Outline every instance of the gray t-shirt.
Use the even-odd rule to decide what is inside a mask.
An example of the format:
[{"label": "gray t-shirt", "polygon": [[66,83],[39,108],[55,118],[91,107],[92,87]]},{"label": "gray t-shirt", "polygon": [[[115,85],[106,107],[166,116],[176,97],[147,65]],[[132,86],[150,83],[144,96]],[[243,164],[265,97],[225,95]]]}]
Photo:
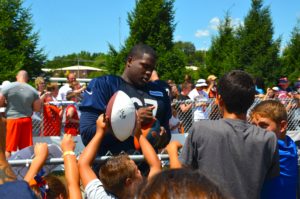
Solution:
[{"label": "gray t-shirt", "polygon": [[233,198],[244,199],[255,199],[259,198],[260,192],[265,178],[279,176],[279,160],[276,137],[274,133],[266,131],[253,125],[249,124],[245,121],[229,119],[223,119],[214,121],[206,120],[197,122],[193,125],[184,145],[180,160],[183,164],[199,170],[205,174],[218,184],[223,191]]},{"label": "gray t-shirt", "polygon": [[39,98],[38,93],[33,87],[25,83],[15,82],[12,83],[6,86],[1,89],[1,93],[5,96],[7,102],[6,113],[7,118],[16,118],[31,117],[31,116],[33,112],[33,102]]}]

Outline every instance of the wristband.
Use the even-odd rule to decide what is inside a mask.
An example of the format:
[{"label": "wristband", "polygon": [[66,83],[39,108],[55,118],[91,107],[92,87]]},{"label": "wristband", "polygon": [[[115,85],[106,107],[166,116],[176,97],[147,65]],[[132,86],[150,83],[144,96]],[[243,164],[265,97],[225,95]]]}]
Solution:
[{"label": "wristband", "polygon": [[75,152],[73,151],[65,151],[62,156],[63,158],[67,155],[72,155],[76,156]]}]

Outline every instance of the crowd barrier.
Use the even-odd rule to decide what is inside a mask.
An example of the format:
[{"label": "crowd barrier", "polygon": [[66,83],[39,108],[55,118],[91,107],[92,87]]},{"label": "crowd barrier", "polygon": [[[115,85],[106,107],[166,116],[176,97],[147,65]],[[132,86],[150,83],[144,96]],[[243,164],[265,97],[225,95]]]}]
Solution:
[{"label": "crowd barrier", "polygon": [[[64,134],[65,118],[66,113],[65,112],[67,105],[74,104],[78,107],[78,105],[71,101],[63,101],[61,102],[53,102],[47,105],[44,105],[40,113],[35,113],[32,118],[33,120],[33,136],[60,136]],[[182,123],[182,133],[188,133],[194,121],[193,116],[196,109],[194,101],[190,100],[186,100],[184,101],[173,101],[173,105],[177,112],[178,116]],[[288,111],[288,131],[300,131],[300,109],[297,101],[293,99],[285,99],[280,101],[287,107]],[[214,120],[222,118],[219,108],[216,104],[214,98],[208,100],[205,111],[206,119]],[[192,104],[191,107],[188,111],[184,112],[180,108],[182,104]],[[248,113],[251,111],[252,107],[261,102],[262,99],[256,98]],[[59,116],[59,111],[62,110],[62,114],[63,115]]]},{"label": "crowd barrier", "polygon": [[[47,121],[45,121],[44,112],[46,109],[45,105],[40,113],[36,114],[32,117],[33,123],[34,143],[39,142],[45,142],[51,144],[60,145],[61,139],[64,133],[65,117],[65,107],[71,104],[74,104],[74,102],[65,101],[63,102],[53,102],[50,106],[56,107],[64,112],[60,118],[54,115],[58,114],[53,111],[47,111],[51,114],[53,114],[53,118],[47,118]],[[183,134],[176,135],[172,135],[172,140],[178,140],[183,144],[186,137],[193,123],[193,115],[195,108],[195,102],[189,100],[184,101],[173,101],[173,105],[177,111],[179,117],[182,123],[183,129]],[[281,102],[288,108],[288,133],[296,142],[300,144],[300,119],[299,108],[293,99],[287,99]],[[219,109],[215,102],[215,99],[210,99],[207,102],[207,106],[205,111],[208,118],[206,119],[215,120],[221,118],[221,114]],[[82,144],[80,136],[75,136],[76,147],[75,152],[78,156],[82,152],[84,145]],[[10,160],[9,163],[15,166],[28,165],[33,159],[27,159],[25,160]],[[47,160],[46,164],[54,164],[56,165],[63,164],[63,159],[59,157],[60,158],[51,158]],[[191,109],[185,112],[182,112],[180,106],[183,104],[192,104]],[[143,155],[133,155],[132,158],[137,161],[143,160]],[[262,100],[256,98],[255,101],[249,110],[248,113],[250,112],[252,107],[257,104]],[[159,156],[163,160],[167,160],[169,156],[162,154]],[[107,156],[102,157],[97,159],[97,161],[101,161],[110,156],[108,152]]]},{"label": "crowd barrier", "polygon": [[[184,101],[175,101],[172,103],[176,110],[179,118],[182,123],[183,132],[188,133],[194,121],[194,113],[196,109],[195,102],[191,100],[186,100]],[[287,131],[300,131],[300,106],[298,101],[294,99],[281,99],[281,101],[287,109],[288,115],[288,122]],[[212,120],[216,120],[221,118],[222,116],[219,108],[217,104],[216,103],[214,98],[210,98],[206,103],[207,104],[205,110],[204,114],[206,117],[206,119]],[[258,98],[256,98],[254,102],[250,108],[249,108],[247,116],[249,121],[249,114],[254,106],[262,101],[262,99]],[[187,111],[183,112],[181,108],[181,107],[184,103],[184,105],[192,104],[191,108]]]}]

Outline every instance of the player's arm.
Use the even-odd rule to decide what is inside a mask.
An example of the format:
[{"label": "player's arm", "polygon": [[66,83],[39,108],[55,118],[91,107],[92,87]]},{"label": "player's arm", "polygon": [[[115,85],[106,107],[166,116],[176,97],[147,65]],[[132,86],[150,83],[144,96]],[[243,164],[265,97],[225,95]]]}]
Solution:
[{"label": "player's arm", "polygon": [[40,98],[39,98],[35,100],[34,101],[32,105],[33,111],[35,112],[39,112],[41,110],[42,104],[42,100],[41,102]]},{"label": "player's arm", "polygon": [[106,75],[102,77],[93,79],[89,84],[85,91],[83,93],[83,99],[79,108],[81,112],[80,121],[80,131],[82,140],[85,146],[92,139],[96,131],[96,122],[100,114],[105,112],[106,106],[110,98],[118,88],[118,83],[115,77],[113,79],[111,76],[107,77]]},{"label": "player's arm", "polygon": [[35,156],[29,168],[29,169],[24,177],[24,180],[28,182],[28,183],[36,176],[43,166],[47,158],[48,154],[48,147],[47,143],[36,143],[34,147],[34,154]]},{"label": "player's arm", "polygon": [[141,150],[150,168],[150,173],[149,171],[148,179],[155,175],[157,173],[161,171],[161,163],[154,149],[147,139],[143,134],[142,136],[141,127],[141,121],[139,117],[137,117],[137,119],[135,131],[135,136],[138,140],[141,147]]},{"label": "player's arm", "polygon": [[65,169],[65,174],[66,182],[69,194],[69,198],[80,199],[82,198],[81,195],[80,185],[78,165],[77,164],[77,160],[74,151],[75,147],[75,143],[73,140],[72,135],[68,134],[65,134],[61,143],[61,148],[63,152],[64,165]]},{"label": "player's arm", "polygon": [[97,129],[95,134],[93,138],[85,148],[80,156],[78,165],[79,167],[79,172],[82,183],[84,187],[86,187],[88,183],[95,179],[97,179],[97,177],[93,170],[92,170],[91,166],[96,156],[99,147],[103,139],[105,133],[106,127],[106,123],[104,118],[104,114],[102,114],[98,117],[97,122]]},{"label": "player's arm", "polygon": [[71,122],[75,123],[79,123],[79,120],[77,120],[72,118],[74,115],[76,110],[74,110],[76,109],[72,106],[68,108],[66,114],[66,118]]}]

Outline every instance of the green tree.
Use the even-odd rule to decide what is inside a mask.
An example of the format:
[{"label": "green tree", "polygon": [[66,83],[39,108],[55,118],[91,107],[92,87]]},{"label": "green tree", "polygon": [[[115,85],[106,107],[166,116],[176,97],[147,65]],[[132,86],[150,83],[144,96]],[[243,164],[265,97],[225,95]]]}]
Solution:
[{"label": "green tree", "polygon": [[300,19],[299,19],[296,26],[295,27],[292,32],[291,39],[287,46],[286,47],[283,52],[282,59],[282,64],[283,66],[281,71],[281,75],[286,75],[288,74],[289,79],[293,81],[300,77]]},{"label": "green tree", "polygon": [[273,26],[270,14],[270,10],[269,7],[263,7],[263,0],[252,0],[251,8],[248,14],[244,20],[244,26],[240,26],[240,27],[237,33],[238,44],[238,48],[236,56],[237,64],[238,68],[246,70],[254,76],[263,78],[266,83],[269,84],[275,81],[279,74],[280,68],[279,60],[280,38],[274,41],[273,38]]},{"label": "green tree", "polygon": [[[128,22],[130,30],[130,35],[125,42],[125,44],[119,53],[113,48],[110,48],[111,60],[107,63],[112,63],[114,68],[119,68],[119,73],[123,71],[124,64],[124,60],[126,60],[126,56],[131,48],[138,43],[143,43],[153,47],[156,51],[158,58],[156,66],[158,73],[162,79],[169,77],[166,73],[172,71],[184,71],[184,56],[175,49],[173,49],[173,33],[175,28],[174,19],[174,12],[173,8],[174,0],[140,0],[136,2],[134,10],[128,13]],[[171,52],[175,53],[171,56]],[[178,75],[183,72],[179,72]]]},{"label": "green tree", "polygon": [[102,55],[103,57],[103,54],[99,53],[90,53],[86,51],[82,51],[79,53],[74,53],[67,55],[57,56],[53,58],[53,59],[46,62],[45,67],[50,68],[58,68],[76,65],[92,66],[100,68],[102,63],[103,66],[105,64],[102,62],[96,62],[97,57],[101,56]]},{"label": "green tree", "polygon": [[236,41],[234,29],[231,24],[231,19],[228,13],[227,13],[224,19],[220,24],[218,28],[218,35],[212,38],[212,43],[207,53],[206,59],[207,71],[212,74],[219,76],[223,75],[224,73],[229,71],[235,68],[236,65],[234,55],[234,51],[236,47]]},{"label": "green tree", "polygon": [[33,33],[33,25],[31,21],[32,17],[28,8],[22,7],[23,0],[0,0],[0,82],[6,79],[11,80],[15,80],[15,76],[18,70],[23,69],[27,71],[30,76],[34,76],[38,75],[41,71],[41,67],[44,63],[47,57],[43,54],[43,50],[38,48],[38,33]]}]

